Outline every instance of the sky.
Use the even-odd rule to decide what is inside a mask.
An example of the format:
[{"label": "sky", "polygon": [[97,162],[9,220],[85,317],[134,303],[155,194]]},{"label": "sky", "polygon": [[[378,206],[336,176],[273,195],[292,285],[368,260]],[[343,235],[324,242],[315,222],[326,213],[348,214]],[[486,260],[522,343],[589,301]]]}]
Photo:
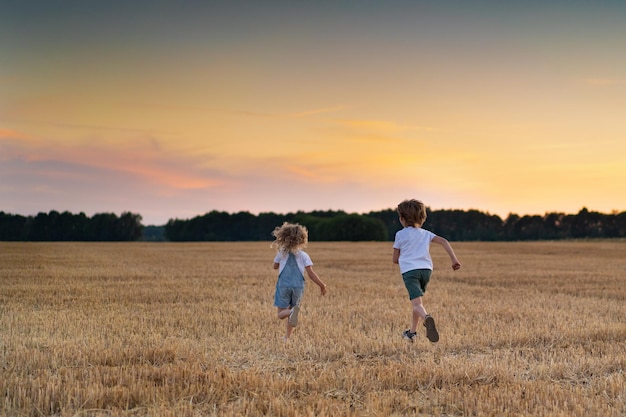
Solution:
[{"label": "sky", "polygon": [[626,1],[422,1],[418,0],[218,1],[178,1],[0,0],[0,211],[28,216],[53,210],[87,214],[132,212],[141,215],[143,225],[161,225],[172,219],[189,219],[213,210],[286,213],[298,211],[339,210],[355,213],[394,209],[401,200],[416,197],[432,209],[474,209],[501,216],[561,212],[573,215],[583,208],[606,213],[626,211]]}]

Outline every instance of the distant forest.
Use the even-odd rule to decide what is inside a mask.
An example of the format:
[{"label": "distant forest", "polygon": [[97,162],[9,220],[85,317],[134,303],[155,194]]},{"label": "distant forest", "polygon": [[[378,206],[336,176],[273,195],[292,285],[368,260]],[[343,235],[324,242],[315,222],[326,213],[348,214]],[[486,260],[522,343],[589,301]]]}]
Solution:
[{"label": "distant forest", "polygon": [[[309,228],[309,241],[391,241],[401,227],[395,209],[359,214],[340,211],[319,211],[290,213],[286,214],[264,213],[254,215],[246,211],[232,213],[213,211],[187,220],[171,219],[165,226],[143,226],[141,215],[125,212],[120,216],[110,213],[102,213],[89,217],[82,213],[76,214],[53,211],[28,217],[0,212],[0,241],[177,241],[272,241],[271,231],[286,221],[299,223]],[[428,210],[428,217],[423,227],[452,241],[511,241],[595,238],[626,238],[626,212],[607,214],[591,211],[584,208],[576,214],[548,213],[542,216],[509,214],[504,220],[498,216],[476,210]]]},{"label": "distant forest", "polygon": [[0,241],[137,241],[143,238],[144,227],[141,223],[141,216],[128,212],[123,213],[119,218],[116,214],[108,213],[97,214],[88,218],[84,213],[74,214],[67,212],[60,213],[54,210],[48,213],[40,213],[35,216],[29,216],[13,215],[0,212]]}]

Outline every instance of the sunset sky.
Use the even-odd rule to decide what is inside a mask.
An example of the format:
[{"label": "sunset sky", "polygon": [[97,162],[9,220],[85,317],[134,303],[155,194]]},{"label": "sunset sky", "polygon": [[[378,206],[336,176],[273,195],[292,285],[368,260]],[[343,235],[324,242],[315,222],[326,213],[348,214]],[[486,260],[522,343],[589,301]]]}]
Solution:
[{"label": "sunset sky", "polygon": [[505,217],[512,212],[520,215],[553,212],[577,213],[582,207],[607,213],[626,210],[626,1],[341,1],[28,1],[0,2],[0,212],[28,215],[54,210],[88,214],[129,211],[142,215],[144,225],[162,225],[172,218],[187,219],[213,210],[287,213],[299,210],[342,210],[359,213],[394,208],[404,198],[419,198],[433,209],[476,209]]}]

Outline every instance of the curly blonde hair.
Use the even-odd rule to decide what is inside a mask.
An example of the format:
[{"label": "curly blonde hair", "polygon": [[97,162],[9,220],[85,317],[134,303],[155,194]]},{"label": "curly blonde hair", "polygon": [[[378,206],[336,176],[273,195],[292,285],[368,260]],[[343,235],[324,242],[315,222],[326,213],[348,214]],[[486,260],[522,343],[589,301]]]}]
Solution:
[{"label": "curly blonde hair", "polygon": [[279,251],[286,252],[295,252],[305,247],[308,241],[308,231],[306,227],[296,223],[291,223],[285,222],[282,226],[276,227],[272,233],[275,239],[271,246],[276,247]]},{"label": "curly blonde hair", "polygon": [[421,227],[427,218],[427,214],[426,207],[421,201],[415,199],[411,199],[402,201],[397,207],[397,212],[404,220],[409,225]]}]

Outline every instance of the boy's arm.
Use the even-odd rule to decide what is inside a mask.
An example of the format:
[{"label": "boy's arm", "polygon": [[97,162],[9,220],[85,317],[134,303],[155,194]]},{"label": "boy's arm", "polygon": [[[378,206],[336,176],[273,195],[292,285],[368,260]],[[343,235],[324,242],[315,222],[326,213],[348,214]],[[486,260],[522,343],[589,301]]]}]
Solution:
[{"label": "boy's arm", "polygon": [[445,249],[449,256],[452,263],[453,270],[457,270],[461,267],[461,263],[458,260],[448,240],[444,238],[439,236],[435,236],[431,241],[440,245]]},{"label": "boy's arm", "polygon": [[311,280],[315,282],[320,288],[321,292],[321,295],[325,295],[327,291],[327,288],[325,283],[319,278],[317,274],[313,271],[312,266],[307,266],[306,269],[307,274]]},{"label": "boy's arm", "polygon": [[273,267],[273,269],[278,269],[280,264],[276,262],[274,262]]},{"label": "boy's arm", "polygon": [[394,248],[392,260],[394,264],[398,264],[399,262],[400,253],[400,249]]}]

